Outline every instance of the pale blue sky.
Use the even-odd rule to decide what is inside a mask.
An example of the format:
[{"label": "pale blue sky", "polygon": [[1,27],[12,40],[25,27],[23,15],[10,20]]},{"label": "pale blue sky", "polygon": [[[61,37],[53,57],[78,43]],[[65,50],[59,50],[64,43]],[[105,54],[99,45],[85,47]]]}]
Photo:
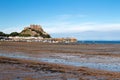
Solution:
[{"label": "pale blue sky", "polygon": [[11,32],[16,31],[20,32],[25,26],[29,26],[31,24],[40,24],[46,32],[50,33],[52,36],[53,37],[75,37],[80,40],[120,40],[120,0],[0,0],[0,31],[2,31],[6,33],[10,33]]}]

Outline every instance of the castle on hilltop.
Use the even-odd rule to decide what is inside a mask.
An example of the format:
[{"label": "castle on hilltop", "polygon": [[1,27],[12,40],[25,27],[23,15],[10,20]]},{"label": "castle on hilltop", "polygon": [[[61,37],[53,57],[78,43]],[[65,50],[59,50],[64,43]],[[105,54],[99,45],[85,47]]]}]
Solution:
[{"label": "castle on hilltop", "polygon": [[27,29],[31,28],[32,29],[39,30],[39,28],[42,32],[43,30],[41,25],[39,25],[31,24],[30,27],[25,27],[24,30]]},{"label": "castle on hilltop", "polygon": [[24,30],[22,30],[19,34],[18,32],[17,36],[10,36],[6,38],[6,37],[1,38],[0,40],[3,41],[18,41],[33,42],[41,42],[56,43],[70,43],[77,42],[77,39],[75,38],[53,38],[49,35],[51,34],[49,34],[43,30],[41,25],[35,25],[33,24],[28,27],[25,27]]},{"label": "castle on hilltop", "polygon": [[33,25],[35,24],[28,26],[30,27],[25,27],[24,30],[22,30],[20,34],[23,35],[28,35],[29,38],[30,36],[33,37],[40,37],[47,38],[51,38],[50,34],[49,34],[42,29],[42,26],[38,25]]}]

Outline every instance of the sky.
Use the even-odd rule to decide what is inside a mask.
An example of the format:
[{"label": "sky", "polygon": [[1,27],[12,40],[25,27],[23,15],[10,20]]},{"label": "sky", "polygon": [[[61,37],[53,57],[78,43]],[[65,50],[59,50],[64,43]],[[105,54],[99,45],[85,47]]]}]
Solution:
[{"label": "sky", "polygon": [[0,0],[0,31],[2,31],[6,33],[17,32],[15,31],[19,32],[31,24],[36,24],[41,25],[44,30],[48,33],[52,35],[52,37],[74,37],[78,39],[79,40],[120,40],[120,0]]}]

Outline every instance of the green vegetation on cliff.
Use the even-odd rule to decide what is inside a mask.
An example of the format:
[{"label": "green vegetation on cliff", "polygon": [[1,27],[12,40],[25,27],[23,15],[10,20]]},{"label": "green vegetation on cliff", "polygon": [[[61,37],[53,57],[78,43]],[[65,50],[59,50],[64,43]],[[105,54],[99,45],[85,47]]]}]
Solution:
[{"label": "green vegetation on cliff", "polygon": [[39,25],[30,25],[30,27],[26,27],[20,34],[25,35],[29,35],[35,37],[40,37],[47,38],[51,38],[51,36],[43,30],[41,26]]},{"label": "green vegetation on cliff", "polygon": [[23,28],[25,29],[23,30],[19,33],[17,32],[13,32],[9,34],[6,34],[2,32],[0,32],[0,36],[5,37],[10,37],[8,36],[16,37],[14,36],[27,37],[40,37],[47,38],[51,38],[51,36],[43,30],[41,26],[39,25],[30,25],[30,27]]}]

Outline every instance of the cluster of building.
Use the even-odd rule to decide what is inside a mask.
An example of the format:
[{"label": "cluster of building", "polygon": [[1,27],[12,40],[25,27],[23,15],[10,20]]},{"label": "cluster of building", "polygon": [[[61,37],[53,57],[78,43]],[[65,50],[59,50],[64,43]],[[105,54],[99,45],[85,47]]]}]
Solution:
[{"label": "cluster of building", "polygon": [[72,43],[77,42],[77,39],[73,38],[49,38],[35,37],[19,37],[15,36],[17,37],[8,37],[0,38],[1,41],[17,41],[22,42],[20,41],[27,42],[37,42],[50,43]]}]

